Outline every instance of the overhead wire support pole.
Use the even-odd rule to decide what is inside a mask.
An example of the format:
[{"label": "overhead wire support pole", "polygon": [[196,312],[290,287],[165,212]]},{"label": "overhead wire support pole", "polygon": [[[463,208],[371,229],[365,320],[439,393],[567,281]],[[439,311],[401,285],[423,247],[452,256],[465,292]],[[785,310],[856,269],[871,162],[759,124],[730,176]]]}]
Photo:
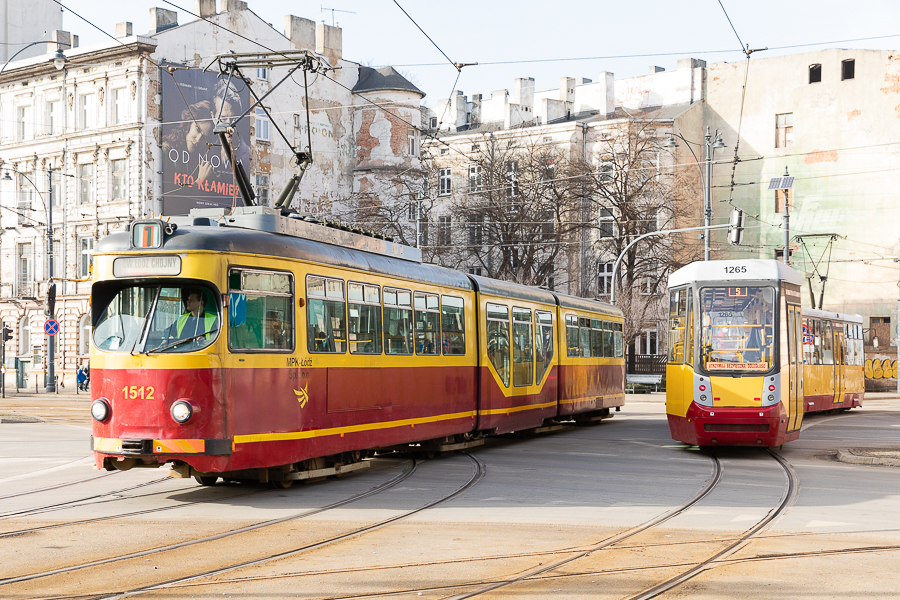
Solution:
[{"label": "overhead wire support pole", "polygon": [[615,304],[617,275],[620,264],[627,253],[635,244],[649,237],[668,235],[672,233],[677,233],[695,231],[730,228],[733,225],[727,224],[694,227],[655,231],[644,234],[636,238],[624,248],[615,261],[612,273],[612,283],[610,299],[610,304]]}]

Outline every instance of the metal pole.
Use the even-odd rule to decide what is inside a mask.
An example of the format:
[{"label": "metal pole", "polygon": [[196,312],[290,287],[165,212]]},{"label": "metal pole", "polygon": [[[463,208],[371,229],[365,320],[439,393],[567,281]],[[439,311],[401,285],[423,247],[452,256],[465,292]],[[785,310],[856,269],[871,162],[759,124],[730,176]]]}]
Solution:
[{"label": "metal pole", "polygon": [[[789,236],[790,238],[789,229],[789,190],[784,188],[783,193],[784,208],[783,215],[784,243],[783,260],[784,264],[789,265],[791,264],[790,259]],[[787,168],[784,175],[787,177]],[[821,308],[821,298],[820,300],[820,310]]]},{"label": "metal pole", "polygon": [[[6,340],[2,339],[0,342],[0,398],[5,398],[5,377],[6,365],[5,348]],[[0,329],[5,335],[6,328],[5,321],[0,324]]]},{"label": "metal pole", "polygon": [[709,125],[707,126],[705,137],[705,167],[706,171],[704,191],[704,261],[710,261],[710,235],[709,230],[711,222],[711,179],[712,173],[711,150],[711,137]]},{"label": "metal pole", "polygon": [[422,200],[417,198],[416,221],[416,248],[421,248],[422,244],[422,227],[421,210],[421,206]]},{"label": "metal pole", "polygon": [[[47,211],[48,267],[48,295],[49,293],[49,287],[52,283],[53,273],[53,241],[52,218],[53,203],[52,190],[52,177],[53,171],[52,167],[48,171],[48,181],[49,189],[48,194]],[[46,393],[52,393],[56,391],[55,376],[55,360],[54,343],[53,336],[47,335],[48,353],[48,367],[46,387]],[[53,314],[50,314],[49,319],[55,318]]]},{"label": "metal pole", "polygon": [[612,276],[612,284],[610,298],[610,304],[615,304],[617,273],[622,260],[630,248],[643,239],[654,236],[666,235],[673,233],[696,231],[711,229],[717,229],[730,228],[731,224],[720,224],[722,225],[705,226],[663,230],[651,232],[642,235],[636,238],[624,248],[615,261]]},{"label": "metal pole", "polygon": [[[898,279],[898,289],[897,318],[895,324],[895,342],[897,349],[897,365],[900,366],[900,279]],[[895,376],[897,379],[897,390],[900,394],[900,376],[897,376],[896,371],[897,367],[895,367]],[[894,259],[900,266],[900,258]]]}]

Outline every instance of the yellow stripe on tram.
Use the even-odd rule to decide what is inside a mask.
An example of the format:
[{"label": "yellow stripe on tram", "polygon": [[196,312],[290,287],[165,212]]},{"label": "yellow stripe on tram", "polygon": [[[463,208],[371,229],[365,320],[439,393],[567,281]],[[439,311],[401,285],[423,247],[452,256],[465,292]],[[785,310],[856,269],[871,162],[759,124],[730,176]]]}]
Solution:
[{"label": "yellow stripe on tram", "polygon": [[241,435],[235,435],[234,444],[274,441],[285,441],[305,439],[365,431],[385,429],[430,423],[476,416],[475,410],[465,412],[393,421],[371,423],[365,424],[315,430]]},{"label": "yellow stripe on tram", "polygon": [[541,409],[556,406],[557,401],[540,404],[527,405],[505,408],[478,411],[480,415],[489,415],[506,414],[528,410]]}]

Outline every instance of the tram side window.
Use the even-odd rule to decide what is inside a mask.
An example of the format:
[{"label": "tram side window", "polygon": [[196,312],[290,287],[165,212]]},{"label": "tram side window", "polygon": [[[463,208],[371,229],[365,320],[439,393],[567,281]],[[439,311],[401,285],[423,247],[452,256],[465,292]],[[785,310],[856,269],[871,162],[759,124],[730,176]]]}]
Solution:
[{"label": "tram side window", "polygon": [[444,355],[465,355],[464,310],[464,302],[462,298],[444,295],[442,298],[441,315],[442,333],[442,347]]},{"label": "tram side window", "polygon": [[379,286],[349,282],[348,287],[348,305],[349,317],[348,321],[349,337],[348,343],[351,354],[381,354],[382,347],[381,332],[381,313],[380,290]]},{"label": "tram side window", "polygon": [[540,311],[535,311],[535,352],[536,382],[540,382],[552,362],[554,353],[553,342],[553,329],[552,324],[553,320],[552,313]]},{"label": "tram side window", "polygon": [[531,385],[533,381],[534,363],[532,325],[532,314],[530,310],[513,307],[513,384],[517,386],[524,386]]},{"label": "tram side window", "polygon": [[505,306],[488,303],[486,312],[487,326],[486,330],[487,336],[487,351],[489,359],[503,382],[504,386],[508,387],[510,382],[510,352],[509,329],[509,309]]},{"label": "tram side window", "polygon": [[307,277],[307,344],[309,352],[324,353],[344,353],[346,349],[346,331],[344,285],[343,280],[312,276]]},{"label": "tram side window", "polygon": [[623,323],[614,323],[614,332],[615,358],[624,358],[624,328]]},{"label": "tram side window", "polygon": [[865,361],[864,349],[864,345],[862,337],[862,325],[850,325],[850,331],[853,333],[852,338],[852,343],[854,347],[854,360],[851,364],[855,366],[863,366]]},{"label": "tram side window", "polygon": [[387,354],[413,354],[414,335],[413,331],[412,291],[408,290],[385,288],[383,293],[384,299],[384,346]]},{"label": "tram side window", "polygon": [[823,360],[822,364],[829,365],[834,365],[833,334],[832,325],[830,321],[823,322],[824,327],[824,331],[822,335],[822,356]]},{"label": "tram side window", "polygon": [[603,357],[607,356],[604,350],[604,322],[598,319],[591,319],[591,356],[596,357]]},{"label": "tram side window", "polygon": [[580,343],[580,356],[585,357],[591,357],[590,338],[590,325],[591,321],[589,318],[579,317],[578,322],[579,320],[580,336],[579,335]]},{"label": "tram side window", "polygon": [[580,356],[579,336],[578,317],[574,315],[566,315],[566,334],[567,356],[572,357],[576,357]]},{"label": "tram side window", "polygon": [[269,272],[250,270],[232,270],[229,274],[229,328],[229,347],[234,350],[292,351],[294,346],[293,294],[293,276],[287,273]]},{"label": "tram side window", "polygon": [[[610,322],[604,322],[603,325],[604,330],[603,333],[603,340],[604,356],[612,358],[618,356],[616,350],[616,332],[615,328],[617,324]],[[621,345],[621,340],[619,340],[619,345]]]},{"label": "tram side window", "polygon": [[440,312],[438,295],[414,292],[416,354],[423,355],[435,355],[439,353],[438,344]]},{"label": "tram side window", "polygon": [[689,289],[675,290],[670,292],[669,313],[668,358],[668,362],[673,363],[682,363],[684,358],[684,351],[687,297],[690,293]]}]

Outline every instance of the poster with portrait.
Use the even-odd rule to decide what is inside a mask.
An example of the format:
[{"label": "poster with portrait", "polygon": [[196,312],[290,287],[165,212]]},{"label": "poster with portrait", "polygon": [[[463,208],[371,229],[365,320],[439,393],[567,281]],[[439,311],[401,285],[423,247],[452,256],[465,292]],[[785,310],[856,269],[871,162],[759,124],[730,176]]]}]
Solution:
[{"label": "poster with portrait", "polygon": [[246,173],[250,174],[249,118],[238,121],[231,139],[232,154],[226,153],[218,136],[213,133],[216,116],[221,112],[222,122],[241,115],[248,107],[249,93],[243,81],[232,79],[229,85],[227,77],[192,69],[175,71],[172,76],[166,75],[162,87],[163,105],[162,142],[163,184],[162,215],[187,215],[192,208],[209,208],[239,206],[244,204],[234,183],[232,161],[240,161]]}]

